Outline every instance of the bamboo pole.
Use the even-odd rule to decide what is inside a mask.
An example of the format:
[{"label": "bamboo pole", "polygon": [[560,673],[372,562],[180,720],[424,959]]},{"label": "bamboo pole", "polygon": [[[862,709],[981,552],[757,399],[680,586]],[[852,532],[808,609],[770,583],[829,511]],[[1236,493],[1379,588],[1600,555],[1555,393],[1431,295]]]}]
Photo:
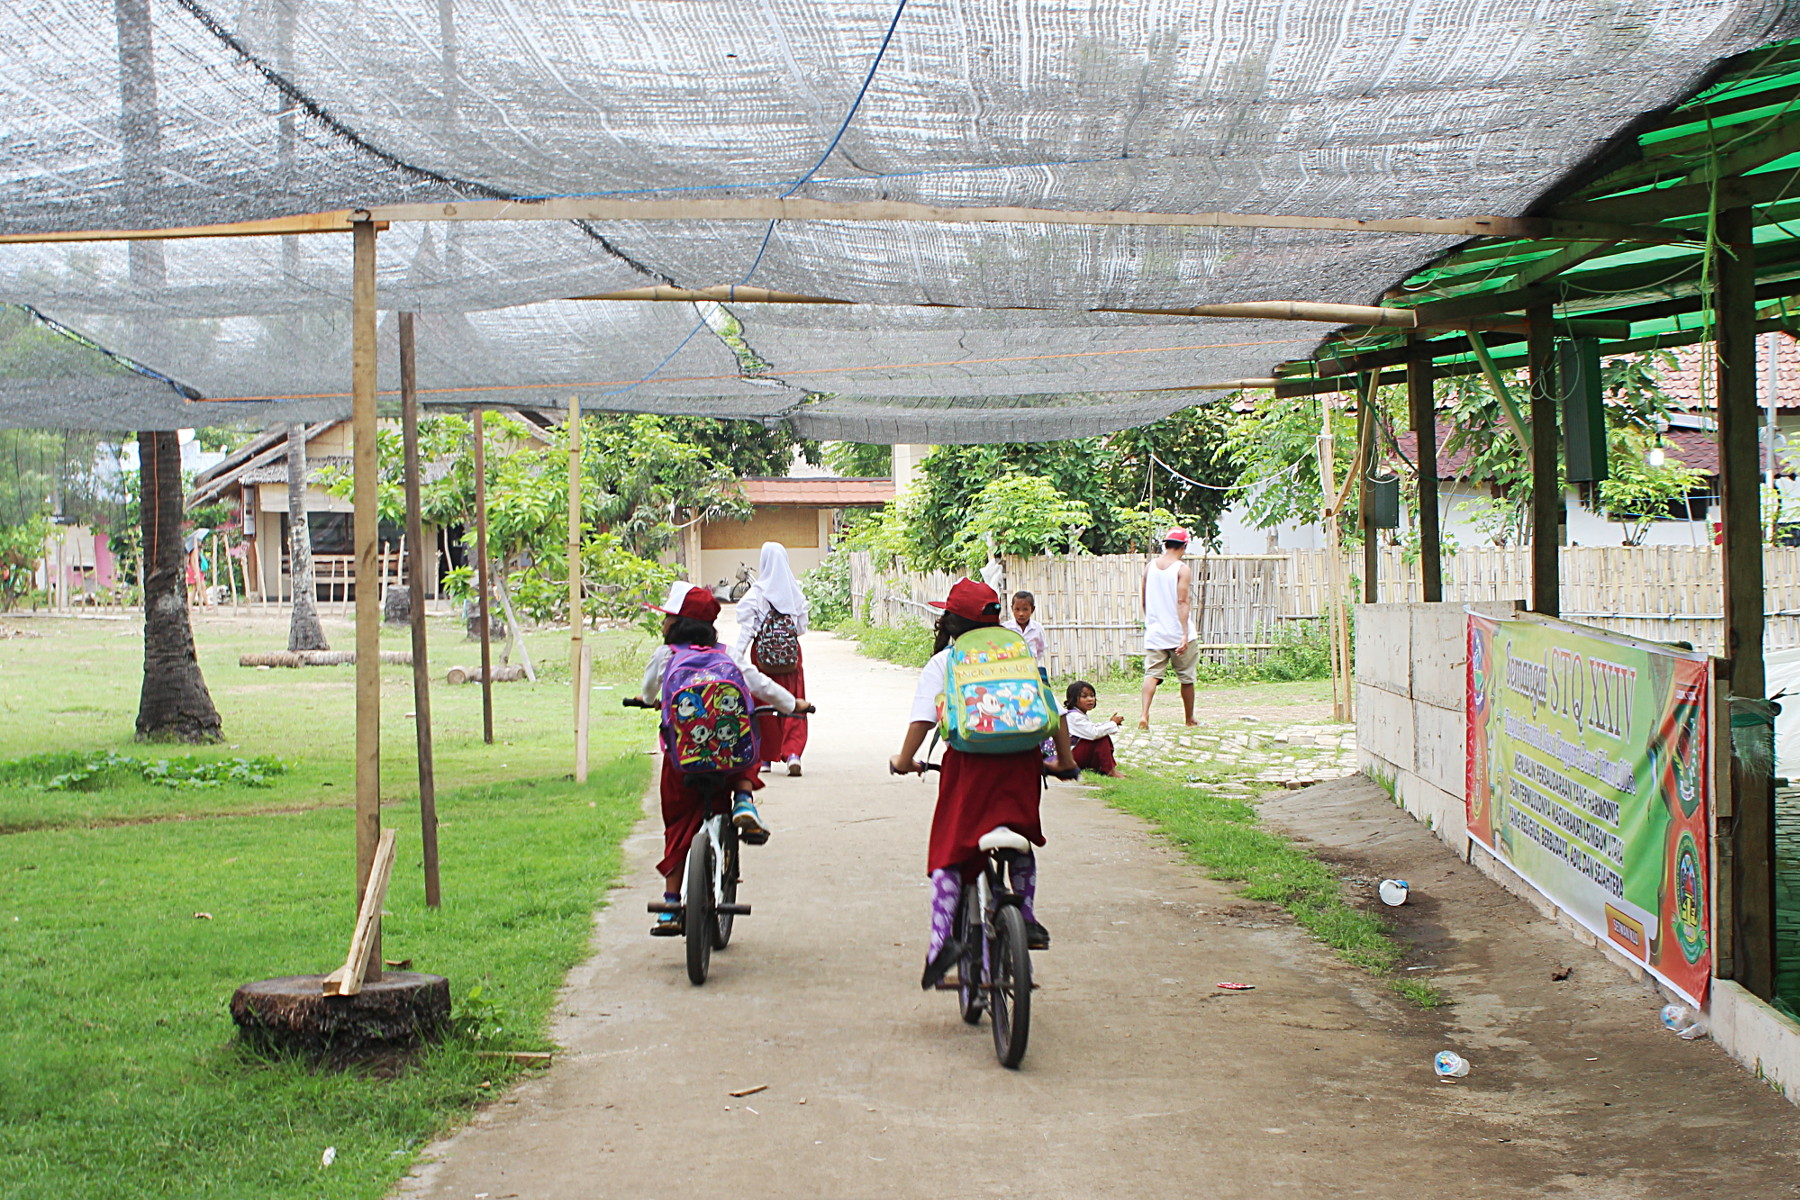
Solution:
[{"label": "bamboo pole", "polygon": [[581,429],[579,396],[570,395],[568,412],[568,542],[567,546],[571,672],[576,690],[572,712],[578,714],[581,706],[580,666],[583,646],[582,583],[582,567],[580,555],[581,513]]},{"label": "bamboo pole", "polygon": [[[375,861],[380,835],[380,667],[379,654],[380,610],[375,580],[378,529],[377,388],[376,231],[371,222],[356,222],[353,234],[352,427],[354,530],[358,585],[356,595],[356,800],[357,900],[361,907]],[[366,980],[380,980],[382,964],[380,928],[378,917],[369,942]]]},{"label": "bamboo pole", "polygon": [[477,408],[473,415],[473,436],[477,538],[478,619],[477,626],[481,655],[482,679],[483,729],[484,742],[490,745],[494,742],[490,629],[490,590],[487,527],[484,412]]},{"label": "bamboo pole", "polygon": [[[434,755],[422,564],[425,556],[415,553],[411,557],[410,615],[415,723],[426,904],[430,908],[441,907],[441,898],[435,796]],[[399,314],[399,338],[406,501],[406,542],[418,546],[422,538],[421,470],[419,457],[414,314],[407,312]]]}]

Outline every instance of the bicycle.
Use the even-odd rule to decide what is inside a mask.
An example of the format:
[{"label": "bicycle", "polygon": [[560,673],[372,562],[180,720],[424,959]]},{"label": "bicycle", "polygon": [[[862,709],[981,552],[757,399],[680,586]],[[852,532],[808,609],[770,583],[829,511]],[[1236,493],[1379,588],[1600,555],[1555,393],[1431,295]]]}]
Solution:
[{"label": "bicycle", "polygon": [[[705,985],[713,950],[723,951],[730,943],[735,917],[752,915],[751,905],[737,903],[737,891],[740,880],[739,833],[729,816],[732,796],[727,772],[708,772],[690,775],[688,779],[704,792],[707,815],[688,848],[679,902],[653,901],[646,906],[649,913],[674,915],[685,941],[687,975],[694,986]],[[641,697],[624,697],[622,707],[660,710],[660,705],[644,701]],[[755,706],[753,716],[780,711],[772,706]],[[793,714],[802,718],[813,709],[809,702],[806,712]]]},{"label": "bicycle", "polygon": [[[1014,863],[1031,853],[1031,843],[1021,834],[1002,824],[977,840],[983,854],[982,869],[972,885],[963,886],[952,933],[964,947],[954,980],[946,979],[935,984],[937,990],[957,991],[962,1019],[970,1025],[979,1024],[985,1011],[989,1017],[996,1057],[1003,1067],[1016,1070],[1025,1055],[1030,1033],[1030,1003],[1033,986],[1028,934],[1022,908],[1023,897],[1009,886]],[[1074,779],[1080,772],[1061,773],[1046,767],[1044,773],[1055,778]],[[922,773],[941,770],[937,763],[921,763]]]}]

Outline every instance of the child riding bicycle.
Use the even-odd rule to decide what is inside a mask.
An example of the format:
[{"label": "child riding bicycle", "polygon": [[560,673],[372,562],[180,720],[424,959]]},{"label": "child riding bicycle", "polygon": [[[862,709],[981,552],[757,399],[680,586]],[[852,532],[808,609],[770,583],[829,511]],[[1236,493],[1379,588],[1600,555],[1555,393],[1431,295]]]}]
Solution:
[{"label": "child riding bicycle", "polygon": [[[707,590],[679,580],[671,588],[664,606],[644,606],[663,615],[664,644],[647,661],[641,692],[645,704],[661,704],[664,678],[678,647],[727,658],[740,672],[754,700],[789,714],[812,711],[810,705],[719,644],[714,623],[721,609],[718,600]],[[709,814],[707,793],[675,760],[665,738],[660,779],[660,797],[665,830],[665,853],[657,868],[665,880],[664,901],[673,905],[681,899],[681,874],[688,847]],[[746,844],[765,844],[769,836],[752,799],[752,792],[762,787],[758,762],[751,762],[726,780],[733,796],[731,818]],[[673,913],[663,913],[652,933],[669,937],[683,932]]]},{"label": "child riding bicycle", "polygon": [[[1010,753],[969,753],[946,745],[941,766],[938,797],[929,842],[927,867],[933,887],[930,941],[921,987],[931,989],[964,952],[952,931],[962,886],[978,876],[984,856],[978,841],[997,826],[1008,826],[1037,847],[1045,843],[1040,820],[1041,775],[1048,765],[1060,774],[1076,770],[1066,730],[1058,719],[1051,734],[1055,748],[1055,764],[1046,764],[1037,745]],[[965,578],[954,584],[945,600],[931,605],[944,611],[937,624],[933,656],[921,672],[902,745],[889,768],[900,774],[925,771],[915,756],[939,720],[939,705],[949,688],[951,643],[971,631],[1000,625],[1000,596],[988,585]],[[1020,893],[1031,949],[1048,948],[1049,932],[1035,917],[1035,856],[1022,856],[1012,868],[1013,889]]]}]

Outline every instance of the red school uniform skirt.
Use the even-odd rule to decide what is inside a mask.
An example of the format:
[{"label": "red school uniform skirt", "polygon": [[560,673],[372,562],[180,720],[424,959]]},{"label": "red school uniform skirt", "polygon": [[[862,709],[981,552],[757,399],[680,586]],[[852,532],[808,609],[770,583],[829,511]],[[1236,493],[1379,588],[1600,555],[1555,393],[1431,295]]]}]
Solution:
[{"label": "red school uniform skirt", "polygon": [[1072,755],[1076,764],[1084,770],[1095,770],[1110,776],[1117,768],[1113,740],[1110,735],[1099,739],[1072,739]]},{"label": "red school uniform skirt", "polygon": [[[767,762],[783,762],[788,757],[802,755],[806,746],[808,723],[804,718],[760,713],[755,719],[761,758]],[[771,680],[797,697],[805,697],[804,663],[803,652],[793,672],[779,674],[770,672],[758,661],[753,643],[752,650],[752,664],[767,674]]]},{"label": "red school uniform skirt", "polygon": [[[665,878],[682,870],[691,841],[707,817],[706,796],[689,775],[681,771],[665,746],[663,753],[659,783],[660,802],[665,828],[665,853],[656,868]],[[760,776],[760,762],[733,776],[722,803],[729,809],[731,792],[757,790],[764,786]]]},{"label": "red school uniform skirt", "polygon": [[960,867],[965,883],[978,875],[982,856],[978,839],[1001,824],[1023,835],[1035,846],[1045,845],[1040,819],[1040,801],[1043,787],[1041,754],[1037,748],[1006,755],[970,754],[946,747],[943,755],[937,803],[932,822],[928,854],[927,872]]}]

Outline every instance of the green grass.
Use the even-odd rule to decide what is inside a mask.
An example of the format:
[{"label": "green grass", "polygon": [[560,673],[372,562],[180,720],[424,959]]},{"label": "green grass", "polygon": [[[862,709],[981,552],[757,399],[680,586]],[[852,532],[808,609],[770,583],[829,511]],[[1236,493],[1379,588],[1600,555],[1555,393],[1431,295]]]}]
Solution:
[{"label": "green grass", "polygon": [[[649,642],[633,634],[599,635],[591,780],[573,784],[565,635],[533,636],[544,682],[496,686],[497,745],[480,742],[480,688],[433,687],[444,907],[430,911],[423,901],[408,668],[384,667],[384,822],[400,830],[400,851],[384,919],[384,955],[450,978],[461,1032],[402,1067],[332,1069],[256,1056],[238,1047],[226,1005],[237,985],[261,978],[328,970],[341,963],[354,915],[352,668],[252,671],[235,666],[239,650],[280,645],[281,626],[201,622],[201,657],[229,742],[194,752],[203,759],[273,754],[291,767],[264,787],[167,788],[115,769],[92,791],[45,791],[40,769],[1,774],[0,914],[0,1197],[383,1197],[425,1143],[504,1087],[517,1069],[478,1050],[546,1048],[547,1014],[568,968],[587,955],[593,914],[619,870],[620,843],[640,815],[653,716],[620,711],[613,698],[632,686]],[[139,653],[112,623],[33,620],[16,623],[45,637],[0,640],[0,758],[116,751],[145,758],[181,757],[186,751],[132,746]],[[434,674],[473,657],[447,625],[435,630]],[[332,627],[333,645],[349,644],[348,628]],[[325,1147],[337,1148],[335,1165],[320,1166]]]},{"label": "green grass", "polygon": [[[1299,925],[1347,961],[1381,977],[1390,976],[1403,962],[1406,952],[1378,916],[1352,907],[1344,900],[1342,883],[1329,866],[1262,826],[1252,804],[1212,794],[1205,786],[1190,787],[1143,772],[1128,778],[1101,781],[1101,794],[1111,805],[1148,821],[1213,878],[1241,883],[1244,898],[1277,904],[1291,914]],[[1445,1001],[1427,982],[1389,979],[1389,987],[1412,1002],[1428,1009]]]},{"label": "green grass", "polygon": [[934,634],[931,628],[923,624],[907,623],[895,626],[872,625],[858,622],[842,622],[833,630],[837,636],[852,639],[857,642],[859,651],[865,655],[908,666],[921,667],[931,658]]}]

